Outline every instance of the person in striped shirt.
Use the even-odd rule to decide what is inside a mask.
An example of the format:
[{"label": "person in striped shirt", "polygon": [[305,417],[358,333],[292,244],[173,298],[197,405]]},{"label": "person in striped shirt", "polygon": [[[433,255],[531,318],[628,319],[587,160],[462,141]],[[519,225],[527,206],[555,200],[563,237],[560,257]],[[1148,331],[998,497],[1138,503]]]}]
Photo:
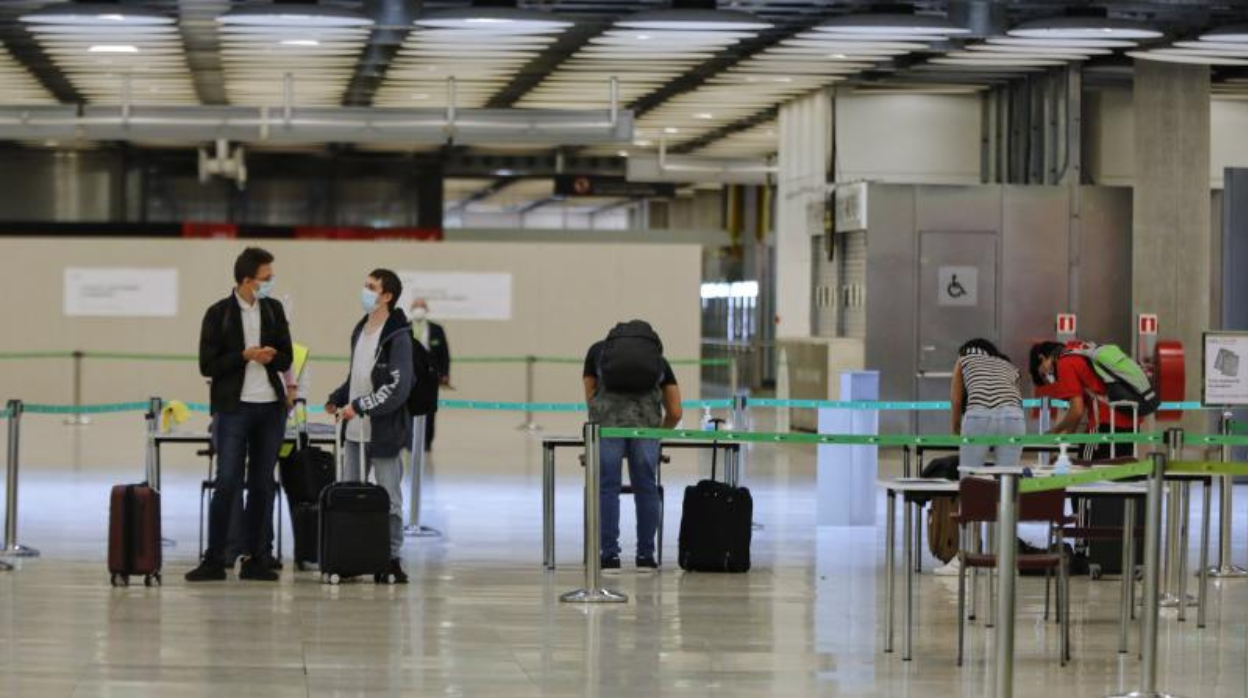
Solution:
[{"label": "person in striped shirt", "polygon": [[[1025,435],[1026,423],[1019,384],[1021,374],[1018,368],[987,339],[977,338],[966,342],[959,350],[952,381],[952,433],[969,436]],[[1000,466],[1017,466],[1021,462],[1022,446],[1003,446],[963,445],[960,449],[960,465],[964,467],[982,467],[987,460],[990,450],[994,452],[994,463]]]}]

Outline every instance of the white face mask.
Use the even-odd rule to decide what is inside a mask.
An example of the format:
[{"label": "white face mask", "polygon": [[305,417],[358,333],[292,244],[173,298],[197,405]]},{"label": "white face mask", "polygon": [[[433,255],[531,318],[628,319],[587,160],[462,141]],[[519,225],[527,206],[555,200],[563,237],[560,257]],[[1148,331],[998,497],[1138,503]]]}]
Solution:
[{"label": "white face mask", "polygon": [[422,321],[426,319],[428,315],[428,311],[427,308],[422,307],[412,308],[410,315],[411,319],[415,321]]},{"label": "white face mask", "polygon": [[361,294],[361,302],[364,312],[371,313],[376,308],[378,300],[378,293],[367,288],[363,288]]}]

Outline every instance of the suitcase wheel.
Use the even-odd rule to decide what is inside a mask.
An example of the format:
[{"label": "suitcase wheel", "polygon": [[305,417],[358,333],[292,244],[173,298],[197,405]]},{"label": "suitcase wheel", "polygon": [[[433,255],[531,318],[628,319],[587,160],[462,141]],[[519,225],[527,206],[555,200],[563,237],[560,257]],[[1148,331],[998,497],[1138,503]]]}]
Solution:
[{"label": "suitcase wheel", "polygon": [[306,563],[302,561],[295,561],[295,567],[297,571],[307,571],[308,567]]},{"label": "suitcase wheel", "polygon": [[1089,566],[1089,575],[1091,580],[1100,580],[1104,574],[1101,564],[1091,563]]},{"label": "suitcase wheel", "polygon": [[382,585],[394,585],[396,582],[396,576],[390,573],[386,573],[382,574],[374,574],[374,583]]},{"label": "suitcase wheel", "polygon": [[156,573],[149,575],[144,576],[144,585],[147,587],[162,586],[162,579],[160,573]]},{"label": "suitcase wheel", "polygon": [[340,584],[342,580],[339,574],[327,574],[323,576],[323,581],[331,585],[336,586]]},{"label": "suitcase wheel", "polygon": [[129,577],[126,575],[115,573],[110,576],[110,583],[112,587],[124,587],[129,586]]}]

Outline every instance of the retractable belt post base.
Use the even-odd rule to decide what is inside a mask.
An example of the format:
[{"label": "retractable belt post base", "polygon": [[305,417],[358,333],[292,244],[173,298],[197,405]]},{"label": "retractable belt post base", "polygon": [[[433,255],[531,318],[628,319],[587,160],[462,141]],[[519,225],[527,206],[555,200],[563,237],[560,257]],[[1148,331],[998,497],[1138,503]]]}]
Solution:
[{"label": "retractable belt post base", "polygon": [[567,603],[624,603],[628,601],[628,596],[620,592],[603,588],[601,579],[600,518],[599,504],[600,480],[600,456],[601,426],[595,423],[587,423],[584,428],[585,456],[585,531],[585,587],[560,595],[560,601]]},{"label": "retractable belt post base", "polygon": [[6,481],[6,501],[4,547],[0,554],[9,557],[38,557],[41,553],[36,549],[17,543],[18,508],[18,490],[20,455],[20,435],[21,419],[24,408],[23,402],[17,399],[8,401],[8,433]]}]

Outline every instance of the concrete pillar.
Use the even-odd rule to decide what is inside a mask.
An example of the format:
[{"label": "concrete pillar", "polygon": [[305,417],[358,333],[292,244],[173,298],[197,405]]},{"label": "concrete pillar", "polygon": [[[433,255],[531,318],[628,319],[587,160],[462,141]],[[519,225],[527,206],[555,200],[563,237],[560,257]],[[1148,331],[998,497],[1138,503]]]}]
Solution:
[{"label": "concrete pillar", "polygon": [[812,274],[811,237],[823,231],[823,202],[832,158],[833,126],[832,95],[821,91],[783,105],[779,114],[779,141],[776,216],[776,336],[782,338],[802,338],[811,336]]},{"label": "concrete pillar", "polygon": [[1132,248],[1132,304],[1134,313],[1150,312],[1159,314],[1162,337],[1182,340],[1186,350],[1187,399],[1200,399],[1201,335],[1208,328],[1210,316],[1211,241],[1210,168],[1210,73],[1208,67],[1136,60],[1134,78],[1134,132],[1135,176]]}]

